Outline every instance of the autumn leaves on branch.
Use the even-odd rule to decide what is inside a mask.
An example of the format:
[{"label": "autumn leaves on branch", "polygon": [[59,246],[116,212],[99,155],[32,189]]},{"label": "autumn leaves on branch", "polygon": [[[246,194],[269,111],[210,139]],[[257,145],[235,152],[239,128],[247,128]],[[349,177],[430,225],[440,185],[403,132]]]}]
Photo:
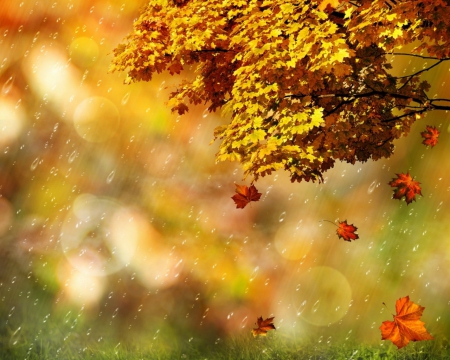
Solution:
[{"label": "autumn leaves on branch", "polygon": [[[394,150],[393,142],[409,133],[412,124],[429,111],[450,110],[450,99],[427,96],[431,86],[422,76],[450,60],[450,8],[445,0],[387,1],[383,0],[333,1],[316,0],[289,2],[273,0],[229,1],[205,0],[168,1],[150,0],[125,41],[114,50],[114,57],[110,71],[127,71],[126,82],[150,81],[155,73],[166,71],[173,75],[185,71],[188,76],[172,89],[168,105],[176,112],[184,115],[192,104],[207,104],[210,111],[222,110],[224,123],[215,129],[213,137],[221,142],[216,161],[239,161],[246,177],[251,177],[253,182],[278,170],[287,170],[292,181],[322,181],[323,173],[332,168],[337,160],[353,163],[390,157]],[[397,76],[390,71],[392,55],[429,62],[408,74]],[[426,144],[433,146],[437,140],[436,129],[428,126],[424,135]],[[401,52],[409,44],[417,44],[411,53]]]}]

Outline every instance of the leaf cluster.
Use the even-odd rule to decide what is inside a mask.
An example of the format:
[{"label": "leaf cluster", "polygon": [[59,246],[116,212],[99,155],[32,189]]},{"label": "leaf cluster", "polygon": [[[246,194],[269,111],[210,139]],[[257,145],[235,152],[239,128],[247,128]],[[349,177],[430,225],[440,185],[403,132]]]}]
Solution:
[{"label": "leaf cluster", "polygon": [[[402,2],[381,0],[337,1],[302,0],[294,2],[286,0],[150,0],[125,42],[115,49],[110,71],[127,71],[126,83],[151,80],[153,74],[168,71],[172,75],[194,68],[195,79],[183,79],[170,96],[168,104],[173,111],[183,114],[189,109],[189,104],[207,104],[210,112],[220,109],[229,122],[216,128],[214,138],[221,141],[216,161],[240,161],[246,175],[254,180],[280,169],[288,170],[292,181],[321,181],[323,172],[331,168],[336,160],[352,163],[389,157],[394,152],[393,141],[408,133],[413,122],[427,111],[449,108],[426,96],[431,85],[420,79],[421,74],[449,59],[450,9],[448,1],[432,0]],[[413,55],[433,59],[432,65],[413,74],[399,77],[390,74],[391,65],[388,58],[396,49],[414,42],[418,44]]]}]

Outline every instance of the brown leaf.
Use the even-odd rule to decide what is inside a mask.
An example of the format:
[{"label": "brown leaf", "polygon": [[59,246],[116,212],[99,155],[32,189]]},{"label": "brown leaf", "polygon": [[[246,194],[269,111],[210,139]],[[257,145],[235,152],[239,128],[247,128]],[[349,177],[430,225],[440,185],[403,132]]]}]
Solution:
[{"label": "brown leaf", "polygon": [[422,144],[433,147],[438,143],[438,139],[440,132],[435,128],[437,127],[426,126],[426,131],[421,132],[421,135],[424,139],[422,143]]},{"label": "brown leaf", "polygon": [[347,241],[351,242],[351,240],[355,240],[359,238],[359,235],[355,233],[357,229],[357,227],[352,224],[348,224],[346,219],[343,221],[338,223],[338,228],[336,232],[339,238],[343,238],[346,242]]},{"label": "brown leaf", "polygon": [[257,328],[252,329],[252,333],[255,338],[257,335],[266,336],[268,331],[274,329],[272,330],[276,330],[275,325],[274,327],[273,321],[274,317],[266,318],[268,319],[263,320],[262,316],[257,319]]},{"label": "brown leaf", "polygon": [[411,203],[411,202],[416,200],[415,197],[418,194],[422,196],[421,192],[421,188],[418,181],[414,181],[409,172],[405,174],[404,173],[396,174],[398,179],[394,179],[388,184],[393,187],[398,187],[394,191],[393,198],[399,200],[404,196],[407,204]]},{"label": "brown leaf", "polygon": [[236,186],[236,193],[232,198],[236,204],[236,208],[243,208],[251,201],[259,201],[260,198],[262,194],[258,192],[258,191],[254,185],[252,185],[249,187],[242,185],[235,184]]},{"label": "brown leaf", "polygon": [[384,321],[380,327],[382,335],[382,340],[391,340],[399,349],[407,345],[411,341],[429,340],[434,338],[427,332],[424,326],[424,322],[420,321],[423,311],[425,308],[409,300],[409,295],[396,301],[396,309],[397,315],[393,315],[395,321]]}]

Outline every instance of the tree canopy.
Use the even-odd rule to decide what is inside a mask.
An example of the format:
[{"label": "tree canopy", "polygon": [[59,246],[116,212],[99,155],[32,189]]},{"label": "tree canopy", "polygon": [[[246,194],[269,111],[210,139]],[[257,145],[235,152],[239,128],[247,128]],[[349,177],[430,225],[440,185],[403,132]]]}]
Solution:
[{"label": "tree canopy", "polygon": [[[242,164],[245,176],[251,176],[253,181],[280,168],[288,171],[292,181],[320,181],[324,172],[332,167],[336,160],[352,163],[389,157],[394,151],[393,141],[409,133],[411,125],[429,110],[450,110],[450,99],[429,98],[430,84],[421,77],[424,73],[450,59],[450,0],[414,0],[410,1],[382,0],[327,1],[305,0],[150,0],[134,24],[134,29],[114,51],[114,57],[110,71],[127,71],[126,83],[151,80],[153,74],[167,71],[173,75],[189,69],[195,70],[195,79],[184,78],[170,95],[168,105],[180,114],[187,112],[189,104],[207,104],[210,112],[220,109],[229,122],[215,129],[214,137],[222,142],[215,159],[237,161]],[[423,58],[432,63],[411,74],[395,76],[389,71],[392,67],[389,58],[394,54]],[[412,52],[402,53],[401,48],[409,44],[414,46]]]}]

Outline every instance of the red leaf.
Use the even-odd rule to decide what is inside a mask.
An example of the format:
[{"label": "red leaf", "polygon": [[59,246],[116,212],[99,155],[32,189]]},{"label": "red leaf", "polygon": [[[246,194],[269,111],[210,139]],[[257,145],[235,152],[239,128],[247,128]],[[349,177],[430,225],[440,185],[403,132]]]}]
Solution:
[{"label": "red leaf", "polygon": [[355,240],[359,238],[359,235],[354,232],[358,229],[352,224],[348,224],[346,219],[338,224],[338,228],[336,232],[339,238],[343,238],[345,242],[346,241],[352,242],[351,241],[351,240]]},{"label": "red leaf", "polygon": [[255,338],[258,335],[266,336],[268,331],[274,329],[272,330],[276,330],[275,325],[274,327],[273,321],[274,317],[266,318],[268,319],[263,320],[262,316],[257,319],[257,328],[252,329],[252,333]]},{"label": "red leaf", "polygon": [[437,127],[426,126],[426,131],[421,132],[421,135],[424,139],[422,143],[425,145],[433,147],[438,143],[438,139],[440,132],[435,128]]},{"label": "red leaf", "polygon": [[242,185],[235,184],[236,186],[236,193],[232,198],[236,204],[236,208],[243,208],[251,201],[259,201],[260,198],[262,194],[258,192],[258,191],[254,185],[252,185],[249,187]]},{"label": "red leaf", "polygon": [[421,188],[418,181],[414,181],[409,173],[403,174],[405,173],[396,174],[398,179],[394,179],[388,184],[393,187],[398,187],[394,191],[393,199],[400,199],[404,196],[407,204],[411,203],[414,199],[415,202],[415,196],[418,194],[422,196],[421,192]]},{"label": "red leaf", "polygon": [[395,321],[384,321],[380,327],[382,335],[382,340],[391,340],[399,349],[407,345],[411,341],[429,340],[434,338],[427,332],[424,326],[424,322],[420,321],[423,311],[425,308],[409,300],[409,295],[396,301],[396,309],[397,315],[393,315]]}]

